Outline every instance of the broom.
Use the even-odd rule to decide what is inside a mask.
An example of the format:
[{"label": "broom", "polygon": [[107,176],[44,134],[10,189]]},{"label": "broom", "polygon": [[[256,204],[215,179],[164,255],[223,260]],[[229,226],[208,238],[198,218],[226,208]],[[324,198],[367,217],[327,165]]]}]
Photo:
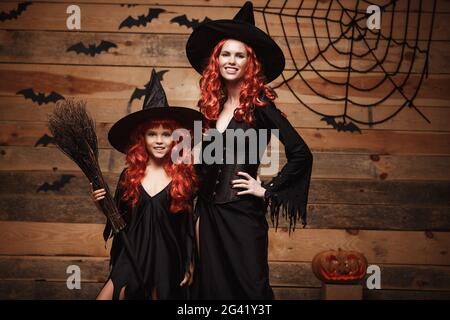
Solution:
[{"label": "broom", "polygon": [[94,120],[87,114],[85,102],[71,99],[67,99],[58,102],[53,112],[49,116],[48,127],[54,138],[55,143],[59,149],[77,164],[88,179],[92,184],[94,190],[104,188],[106,192],[105,198],[99,201],[99,205],[103,213],[107,218],[111,225],[113,232],[120,235],[126,251],[132,264],[135,273],[144,293],[145,289],[143,278],[138,266],[126,234],[124,231],[126,224],[123,218],[119,212],[108,186],[105,182],[98,161],[98,146]]}]

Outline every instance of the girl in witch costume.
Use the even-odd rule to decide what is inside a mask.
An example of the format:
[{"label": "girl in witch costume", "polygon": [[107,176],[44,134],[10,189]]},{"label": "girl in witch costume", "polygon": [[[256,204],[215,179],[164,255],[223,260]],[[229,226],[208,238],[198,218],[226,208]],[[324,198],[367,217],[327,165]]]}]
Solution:
[{"label": "girl in witch costume", "polygon": [[[191,109],[179,107],[169,107],[162,87],[154,70],[153,70],[149,88],[150,92],[145,97],[143,110],[130,114],[116,122],[109,132],[108,137],[112,146],[119,151],[126,154],[127,167],[120,176],[115,195],[117,206],[127,222],[126,233],[135,256],[131,258],[123,248],[120,237],[114,237],[110,255],[110,274],[105,285],[96,299],[139,299],[143,297],[154,299],[187,299],[187,287],[192,281],[193,264],[194,232],[192,210],[192,201],[196,188],[197,180],[192,163],[174,163],[170,154],[176,143],[172,138],[172,131],[178,128],[192,129],[194,120],[201,120],[201,114]],[[101,200],[105,193],[104,188],[92,192],[95,201]],[[104,231],[105,242],[110,236],[111,228],[108,222]],[[139,270],[133,269],[133,262]]]},{"label": "girl in witch costume", "polygon": [[[248,1],[232,20],[218,20],[205,23],[195,29],[187,42],[186,51],[190,63],[202,76],[200,81],[201,97],[198,104],[208,126],[219,131],[223,139],[223,162],[199,166],[200,186],[196,210],[196,226],[199,245],[195,286],[197,299],[273,299],[273,293],[269,283],[268,252],[268,225],[265,216],[266,208],[269,207],[272,220],[277,224],[280,211],[290,220],[290,227],[294,227],[298,219],[306,225],[306,210],[313,158],[308,146],[273,102],[277,95],[266,84],[279,76],[284,68],[285,62],[283,53],[277,44],[261,30],[255,27],[252,4]],[[226,129],[242,129],[245,133],[250,129],[256,129],[259,147],[261,138],[265,149],[270,139],[261,135],[259,129],[278,129],[280,141],[284,144],[288,162],[273,180],[263,185],[256,179],[260,158],[254,163],[248,160],[253,156],[249,152],[249,140],[245,145],[244,152],[235,148],[233,162],[228,160],[230,138]],[[239,156],[246,161],[235,161]],[[237,140],[231,136],[234,140],[232,145],[236,146]],[[260,156],[265,150],[257,150]]]}]

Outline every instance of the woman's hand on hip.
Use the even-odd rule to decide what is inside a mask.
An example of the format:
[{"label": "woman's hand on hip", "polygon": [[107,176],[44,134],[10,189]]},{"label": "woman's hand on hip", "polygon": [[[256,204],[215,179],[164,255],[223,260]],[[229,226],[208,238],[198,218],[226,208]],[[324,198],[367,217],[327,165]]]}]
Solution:
[{"label": "woman's hand on hip", "polygon": [[238,172],[237,174],[243,177],[242,179],[233,180],[232,183],[232,188],[238,188],[245,189],[245,190],[237,192],[237,195],[243,195],[248,194],[253,195],[257,197],[263,198],[265,193],[266,189],[261,186],[261,182],[259,179],[255,179],[247,173],[243,172]]}]

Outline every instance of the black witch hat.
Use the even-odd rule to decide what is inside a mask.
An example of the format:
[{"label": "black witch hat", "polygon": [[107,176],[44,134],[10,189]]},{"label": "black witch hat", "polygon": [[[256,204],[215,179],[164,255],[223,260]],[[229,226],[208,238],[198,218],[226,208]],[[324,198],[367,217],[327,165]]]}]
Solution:
[{"label": "black witch hat", "polygon": [[142,110],[132,113],[122,118],[115,123],[109,131],[108,135],[108,139],[111,145],[120,152],[125,153],[131,141],[131,134],[140,124],[153,119],[172,119],[177,121],[183,129],[193,130],[194,125],[194,121],[202,121],[202,114],[195,110],[185,107],[169,106],[167,100],[164,90],[154,69],[153,68],[147,93],[145,97]]},{"label": "black witch hat", "polygon": [[280,47],[276,44],[274,40],[263,31],[255,26],[253,10],[253,4],[248,0],[232,20],[226,19],[210,21],[202,24],[195,28],[188,40],[186,47],[186,53],[189,60],[194,69],[201,74],[207,65],[214,48],[222,39],[234,39],[245,43],[251,47],[255,52],[258,59],[262,64],[264,75],[266,76],[267,82],[271,82],[281,74],[285,66],[285,60],[284,55]]}]

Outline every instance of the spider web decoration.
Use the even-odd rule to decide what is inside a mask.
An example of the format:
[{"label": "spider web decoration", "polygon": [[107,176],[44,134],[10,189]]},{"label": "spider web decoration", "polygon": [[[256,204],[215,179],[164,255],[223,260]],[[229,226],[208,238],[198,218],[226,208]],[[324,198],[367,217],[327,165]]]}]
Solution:
[{"label": "spider web decoration", "polygon": [[[414,103],[423,80],[428,74],[429,53],[436,6],[436,0],[426,1],[433,6],[431,11],[424,10],[422,0],[414,8],[410,0],[400,2],[395,0],[385,1],[381,4],[363,0],[348,1],[353,7],[347,7],[343,5],[344,0],[317,1],[312,8],[304,6],[304,0],[294,7],[285,0],[280,9],[271,8],[271,0],[268,0],[262,10],[254,10],[262,13],[264,23],[267,33],[272,36],[271,30],[280,27],[280,32],[285,42],[288,55],[293,65],[293,70],[285,70],[282,75],[283,81],[273,88],[278,88],[285,85],[296,99],[309,110],[322,117],[321,119],[338,131],[362,132],[357,124],[373,126],[390,120],[406,107],[414,110],[429,123],[430,122]],[[370,5],[376,5],[380,8],[381,28],[372,30],[367,27],[367,19],[372,15],[365,12]],[[327,114],[319,110],[321,106],[331,103],[335,105],[341,105],[342,109],[339,114]],[[380,109],[380,104],[392,106],[394,110],[386,115],[386,109]],[[373,119],[376,111],[380,113],[379,119]],[[428,19],[424,18],[424,14],[428,14]]]}]

